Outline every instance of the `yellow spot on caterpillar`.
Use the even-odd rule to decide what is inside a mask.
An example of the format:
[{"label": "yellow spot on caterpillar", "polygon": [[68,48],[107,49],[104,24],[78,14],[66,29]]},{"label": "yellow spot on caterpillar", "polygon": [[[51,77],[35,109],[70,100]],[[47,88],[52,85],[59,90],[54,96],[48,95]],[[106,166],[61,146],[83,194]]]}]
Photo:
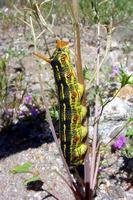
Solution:
[{"label": "yellow spot on caterpillar", "polygon": [[64,115],[64,122],[66,119],[66,105],[64,103],[64,107],[63,105],[64,109],[63,111]]},{"label": "yellow spot on caterpillar", "polygon": [[66,142],[66,125],[64,125],[64,142]]},{"label": "yellow spot on caterpillar", "polygon": [[61,99],[64,100],[64,87],[62,83],[61,85],[61,92],[60,90],[61,94]]},{"label": "yellow spot on caterpillar", "polygon": [[58,81],[62,80],[61,79],[59,70],[57,65],[55,66],[56,70],[56,76]]}]

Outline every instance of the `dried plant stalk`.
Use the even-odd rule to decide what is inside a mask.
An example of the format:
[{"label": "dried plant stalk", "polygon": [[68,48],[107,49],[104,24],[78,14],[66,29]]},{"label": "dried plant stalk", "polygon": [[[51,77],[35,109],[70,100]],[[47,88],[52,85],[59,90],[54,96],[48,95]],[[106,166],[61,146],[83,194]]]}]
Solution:
[{"label": "dried plant stalk", "polygon": [[[72,0],[72,13],[74,24],[75,42],[75,57],[76,63],[77,75],[79,83],[81,83],[85,87],[83,74],[82,65],[81,55],[80,34],[79,17],[78,15],[79,11],[79,1],[77,0]],[[89,171],[90,167],[89,156],[89,152],[87,151],[85,159],[84,170],[84,174],[85,174],[84,178],[85,186],[85,199],[87,200],[91,200],[92,194],[92,192],[90,188],[90,175]],[[86,100],[85,91],[82,100],[82,104],[85,105],[86,105]],[[88,141],[85,142],[88,144]],[[88,121],[84,122],[87,123],[87,122]]]}]

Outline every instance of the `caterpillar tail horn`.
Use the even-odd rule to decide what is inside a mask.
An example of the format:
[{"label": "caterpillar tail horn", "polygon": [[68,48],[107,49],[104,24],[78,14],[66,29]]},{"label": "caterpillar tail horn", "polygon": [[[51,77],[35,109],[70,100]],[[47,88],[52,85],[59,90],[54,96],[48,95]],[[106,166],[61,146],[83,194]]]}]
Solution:
[{"label": "caterpillar tail horn", "polygon": [[51,60],[48,58],[39,53],[35,52],[32,53],[39,58],[43,59],[45,61],[50,64],[51,64]]}]

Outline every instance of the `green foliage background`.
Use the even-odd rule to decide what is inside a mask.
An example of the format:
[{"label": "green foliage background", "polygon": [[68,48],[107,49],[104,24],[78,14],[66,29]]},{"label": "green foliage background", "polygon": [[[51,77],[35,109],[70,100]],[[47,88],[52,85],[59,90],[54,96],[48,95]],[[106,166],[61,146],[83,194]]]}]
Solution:
[{"label": "green foliage background", "polygon": [[101,23],[105,24],[109,24],[109,21],[112,19],[115,24],[127,19],[129,17],[133,16],[133,1],[131,0],[93,0],[80,0],[80,5],[81,17],[83,18],[91,24],[92,24],[96,23],[97,19],[96,15],[97,11],[99,14],[99,18]]},{"label": "green foliage background", "polygon": [[[81,21],[87,24],[92,25],[96,23],[97,23],[98,17],[97,19],[97,14],[98,12],[100,22],[103,24],[109,24],[109,23],[111,19],[115,25],[116,25],[128,19],[133,16],[133,0],[79,0],[80,13],[80,17]],[[73,1],[69,0],[64,0],[66,1],[60,0],[51,0],[47,1],[41,0],[25,0],[25,6],[28,7],[35,4],[36,2],[39,6],[41,4],[44,16],[46,16],[50,23],[52,19],[52,15],[56,15],[56,19],[57,21],[61,21],[63,19],[68,19],[68,11],[70,14],[70,7]],[[0,1],[0,6],[9,6],[10,4],[10,7],[16,5],[21,8],[21,1],[17,1],[12,0],[12,1],[7,0],[5,1]],[[43,2],[45,2],[46,3],[41,3]]]}]

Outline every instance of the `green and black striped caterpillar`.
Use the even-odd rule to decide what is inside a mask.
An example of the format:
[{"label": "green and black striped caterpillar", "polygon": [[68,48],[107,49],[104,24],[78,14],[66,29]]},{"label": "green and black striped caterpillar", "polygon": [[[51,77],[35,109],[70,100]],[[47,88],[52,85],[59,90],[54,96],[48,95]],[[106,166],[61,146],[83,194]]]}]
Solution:
[{"label": "green and black striped caterpillar", "polygon": [[56,45],[56,49],[51,58],[49,59],[45,59],[46,61],[50,63],[54,72],[55,81],[57,86],[59,106],[59,117],[60,115],[59,124],[59,128],[61,144],[61,148],[62,150],[67,163],[69,166],[78,165],[82,164],[87,150],[87,146],[85,142],[87,135],[87,127],[83,126],[82,124],[87,112],[87,110],[85,106],[81,105],[81,99],[83,95],[84,89],[83,85],[77,82],[75,72],[70,60],[70,55],[69,46],[68,42],[66,42],[62,40],[58,40]]}]

